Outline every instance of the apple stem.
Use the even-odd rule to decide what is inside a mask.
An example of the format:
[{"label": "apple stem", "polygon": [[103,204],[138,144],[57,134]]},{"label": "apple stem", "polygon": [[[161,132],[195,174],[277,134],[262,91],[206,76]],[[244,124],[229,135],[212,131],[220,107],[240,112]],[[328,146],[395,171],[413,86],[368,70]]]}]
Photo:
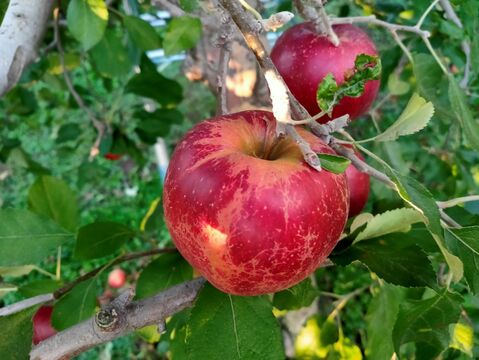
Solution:
[{"label": "apple stem", "polygon": [[328,16],[324,8],[323,0],[314,0],[319,16],[318,20],[316,23],[319,28],[318,30],[322,30],[321,32],[326,34],[333,45],[337,48],[340,44],[340,40],[334,31]]}]

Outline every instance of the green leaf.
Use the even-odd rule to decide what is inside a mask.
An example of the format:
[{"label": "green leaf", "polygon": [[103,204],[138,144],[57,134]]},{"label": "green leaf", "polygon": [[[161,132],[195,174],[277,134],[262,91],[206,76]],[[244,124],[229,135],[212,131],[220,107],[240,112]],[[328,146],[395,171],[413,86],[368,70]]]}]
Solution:
[{"label": "green leaf", "polygon": [[471,290],[475,294],[479,294],[479,226],[471,226],[473,227],[455,228],[450,228],[446,229],[445,234],[446,245],[452,253],[460,258],[464,265],[464,274]]},{"label": "green leaf", "polygon": [[366,317],[367,331],[367,346],[365,352],[368,360],[378,360],[391,359],[394,349],[392,338],[393,329],[399,309],[399,306],[404,297],[404,290],[398,287],[387,284],[384,284],[379,290],[379,294],[373,298],[370,303]]},{"label": "green leaf", "polygon": [[59,331],[66,329],[90,317],[95,313],[96,305],[96,278],[94,278],[89,280],[82,282],[76,286],[56,303],[52,315],[52,324],[55,329]]},{"label": "green leaf", "polygon": [[410,88],[410,84],[408,82],[402,81],[398,75],[394,72],[393,72],[389,75],[388,80],[388,84],[387,82],[388,89],[392,96],[393,95],[398,96],[403,95],[409,92]]},{"label": "green leaf", "polygon": [[27,283],[27,284],[20,287],[19,291],[23,296],[27,297],[31,297],[39,295],[53,292],[62,286],[63,282],[50,279],[46,279],[44,280],[39,280]]},{"label": "green leaf", "polygon": [[321,359],[330,358],[328,356],[333,344],[337,342],[339,338],[338,329],[335,324],[335,319],[326,319],[324,322],[318,315],[314,315],[309,318],[304,326],[296,337],[294,345],[295,354],[298,359]]},{"label": "green leaf", "polygon": [[66,183],[51,176],[40,176],[29,189],[28,200],[29,209],[37,214],[45,216],[53,220],[64,228],[72,232],[76,231],[79,220],[79,212],[77,204],[77,195],[70,189]]},{"label": "green leaf", "polygon": [[362,141],[361,142],[374,140],[379,141],[392,141],[401,136],[414,134],[427,126],[434,113],[434,107],[432,103],[425,100],[416,93],[414,93],[408,103],[406,107],[396,122],[382,133],[370,139]]},{"label": "green leaf", "polygon": [[421,96],[428,100],[433,102],[436,115],[450,122],[454,116],[451,110],[448,97],[448,82],[434,58],[428,54],[413,54],[413,68],[415,79],[416,77],[417,90]]},{"label": "green leaf", "polygon": [[310,278],[306,278],[306,279],[295,285],[285,290],[278,292],[274,294],[273,303],[274,307],[281,310],[291,310],[298,309],[309,306],[313,302],[315,298],[319,296],[319,291],[314,287]]},{"label": "green leaf", "polygon": [[381,73],[381,62],[379,57],[365,54],[359,54],[355,60],[355,66],[344,79],[344,80],[339,86],[331,73],[330,73],[322,80],[318,87],[316,95],[318,104],[321,110],[327,112],[328,114],[332,112],[333,107],[345,96],[352,97],[358,97],[363,94],[365,85],[368,81],[380,79]]},{"label": "green leaf", "polygon": [[399,194],[403,199],[415,208],[421,211],[425,218],[426,225],[437,244],[447,263],[450,268],[453,275],[453,280],[457,282],[463,277],[463,264],[459,258],[448,251],[445,245],[442,228],[440,222],[440,214],[434,198],[428,189],[411,177],[403,176],[394,171],[392,174],[393,180],[397,186]]},{"label": "green leaf", "polygon": [[36,269],[37,267],[33,265],[24,265],[22,266],[4,267],[0,267],[0,277],[7,277],[5,276],[16,277],[23,276],[28,274],[32,271]]},{"label": "green leaf", "polygon": [[436,287],[436,276],[431,264],[426,254],[418,246],[414,244],[415,239],[405,234],[395,233],[379,237],[371,240],[363,241],[357,243],[346,250],[336,255],[330,256],[331,260],[337,264],[345,266],[353,261],[358,260],[364,264],[379,277],[392,284],[408,287],[419,287],[423,286]]},{"label": "green leaf", "polygon": [[461,125],[465,138],[473,149],[479,152],[479,122],[474,119],[465,95],[464,91],[460,88],[455,79],[451,76],[449,79],[450,82],[449,87],[449,96],[452,109],[456,117],[459,121]]},{"label": "green leaf", "polygon": [[0,332],[0,353],[2,356],[2,360],[25,360],[29,359],[29,353],[32,347],[33,327],[32,319],[39,306],[35,306],[9,316],[0,317],[0,328],[4,330]]},{"label": "green leaf", "polygon": [[76,39],[80,42],[85,50],[88,50],[98,43],[103,37],[108,21],[108,10],[104,0],[70,0],[67,11],[67,22],[68,28]]},{"label": "green leaf", "polygon": [[399,353],[400,346],[413,341],[417,343],[424,343],[435,350],[438,354],[445,349],[449,343],[449,324],[457,322],[461,311],[461,304],[463,300],[460,295],[446,291],[429,299],[421,300],[409,300],[406,302],[402,301],[393,332],[393,337],[395,352]]},{"label": "green leaf", "polygon": [[140,299],[148,297],[172,286],[186,281],[191,279],[193,275],[193,269],[182,257],[179,253],[171,253],[167,254],[164,254],[148,264],[148,265],[141,273],[136,286],[136,298]]},{"label": "green leaf", "polygon": [[47,72],[54,75],[58,75],[63,74],[64,68],[68,70],[72,70],[80,65],[81,61],[80,56],[74,53],[66,53],[64,56],[64,66],[62,66],[59,53],[51,53],[47,55],[48,67]]},{"label": "green leaf", "polygon": [[140,138],[145,142],[152,144],[154,144],[158,137],[164,137],[168,135],[171,127],[173,124],[177,124],[182,122],[184,118],[181,112],[175,109],[158,109],[150,113],[143,110],[135,112],[134,117],[140,120],[135,130]]},{"label": "green leaf", "polygon": [[114,78],[117,77],[125,77],[131,72],[132,64],[130,61],[127,49],[123,44],[121,37],[112,31],[108,31],[99,43],[91,49],[90,53],[96,69],[102,76]]},{"label": "green leaf", "polygon": [[0,209],[0,266],[22,265],[36,263],[40,262],[47,256],[55,252],[56,248],[68,241],[73,240],[73,234],[60,227],[54,222],[47,218],[37,215],[26,210],[12,209]]},{"label": "green leaf", "polygon": [[119,249],[125,244],[127,240],[131,238],[135,235],[134,231],[124,225],[108,221],[104,221],[100,222],[97,222],[81,227],[78,232],[76,245],[74,255],[76,259],[83,260],[99,258],[110,255]]},{"label": "green leaf", "polygon": [[150,98],[156,101],[161,105],[165,107],[171,107],[177,105],[182,99],[182,89],[178,82],[169,79],[158,73],[154,64],[144,55],[142,58],[140,66],[141,72],[133,77],[128,83],[126,87],[126,91],[145,97]]},{"label": "green leaf", "polygon": [[74,123],[68,123],[61,126],[58,132],[56,142],[57,144],[61,144],[65,142],[74,140],[78,138],[81,133],[81,130],[79,125]]},{"label": "green leaf", "polygon": [[151,24],[145,21],[140,18],[133,16],[123,16],[123,22],[129,34],[133,41],[141,50],[145,51],[157,49],[161,47],[161,40],[159,36]]},{"label": "green leaf", "polygon": [[368,221],[365,229],[355,238],[355,242],[358,242],[362,240],[378,237],[387,234],[395,232],[408,232],[411,228],[412,224],[423,221],[423,217],[417,210],[409,208],[399,208],[376,215]]},{"label": "green leaf", "polygon": [[345,172],[348,167],[352,162],[348,159],[339,155],[323,154],[317,154],[319,158],[321,163],[321,167],[326,170],[335,174],[340,174]]},{"label": "green leaf", "polygon": [[474,343],[474,331],[472,327],[466,324],[458,322],[460,323],[452,325],[450,330],[451,336],[451,340],[450,347],[461,351],[468,355],[472,358],[474,353],[472,352]]},{"label": "green leaf", "polygon": [[[281,360],[285,358],[279,324],[272,314],[272,306],[265,297],[244,297],[225,294],[207,284],[200,294],[191,313],[187,328],[186,346],[188,359],[229,360],[241,359],[262,360],[276,359]],[[212,339],[218,346],[211,346]]]},{"label": "green leaf", "polygon": [[164,50],[166,55],[174,54],[194,47],[200,38],[202,33],[202,28],[200,19],[188,16],[180,16],[172,19],[168,26],[163,43]]}]

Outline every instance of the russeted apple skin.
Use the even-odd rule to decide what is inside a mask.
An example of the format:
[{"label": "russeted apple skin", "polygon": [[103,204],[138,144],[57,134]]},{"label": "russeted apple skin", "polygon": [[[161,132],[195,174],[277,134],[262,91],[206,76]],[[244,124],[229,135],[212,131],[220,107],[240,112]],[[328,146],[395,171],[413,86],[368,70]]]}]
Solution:
[{"label": "russeted apple skin", "polygon": [[33,338],[32,340],[35,345],[44,340],[56,334],[56,330],[52,327],[51,322],[51,318],[53,310],[53,306],[41,306],[38,310],[33,317]]},{"label": "russeted apple skin", "polygon": [[[324,170],[319,172],[306,165],[297,144],[288,137],[272,150],[271,146],[275,138],[276,123],[271,112],[262,111],[244,111],[207,120],[200,123],[187,133],[177,146],[172,157],[164,185],[164,209],[167,227],[178,250],[191,265],[217,288],[227,293],[239,295],[256,295],[274,292],[287,288],[303,280],[323,262],[337,243],[347,220],[349,197],[345,173],[338,175]],[[297,129],[316,152],[335,154],[334,151],[306,130]]]},{"label": "russeted apple skin", "polygon": [[[361,172],[351,163],[345,171],[346,175],[349,189],[350,196],[349,217],[357,216],[364,208],[368,200],[370,188],[370,178],[368,174]],[[356,150],[355,154],[362,160],[364,160],[363,156],[358,152]]]},{"label": "russeted apple skin", "polygon": [[[284,32],[278,39],[271,52],[271,58],[291,91],[297,99],[308,111],[312,116],[320,112],[316,97],[318,85],[328,73],[332,73],[338,84],[344,83],[344,75],[354,69],[354,63],[358,54],[379,55],[373,42],[365,32],[356,26],[348,24],[340,25],[334,25],[333,28],[340,41],[339,46],[335,47],[325,35],[319,35],[311,22],[305,22],[294,26]],[[379,80],[371,80],[366,83],[364,93],[357,98],[345,97],[333,108],[332,119],[347,114],[354,119],[367,112],[377,95],[380,84]],[[332,120],[328,116],[324,116],[318,120],[323,123]]]}]

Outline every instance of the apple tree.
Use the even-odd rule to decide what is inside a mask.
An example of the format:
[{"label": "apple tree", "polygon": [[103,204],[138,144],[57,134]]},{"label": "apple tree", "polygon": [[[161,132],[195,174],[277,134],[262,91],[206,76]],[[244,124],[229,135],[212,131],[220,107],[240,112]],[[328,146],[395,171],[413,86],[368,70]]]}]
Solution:
[{"label": "apple tree", "polygon": [[479,357],[479,6],[478,0],[274,1],[240,0],[45,0],[0,2],[0,359],[136,358],[187,359],[466,359]]}]

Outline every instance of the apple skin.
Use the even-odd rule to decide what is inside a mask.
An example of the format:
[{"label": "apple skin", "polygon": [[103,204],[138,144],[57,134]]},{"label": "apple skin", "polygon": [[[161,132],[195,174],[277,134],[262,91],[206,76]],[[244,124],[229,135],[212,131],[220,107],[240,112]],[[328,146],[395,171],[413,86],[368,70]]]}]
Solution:
[{"label": "apple skin", "polygon": [[111,271],[108,276],[108,285],[113,288],[120,288],[124,286],[126,281],[126,274],[122,269],[118,268]]},{"label": "apple skin", "polygon": [[36,345],[42,341],[56,334],[56,330],[52,327],[51,323],[51,319],[53,308],[52,306],[42,306],[38,310],[33,317],[33,337],[32,342]]},{"label": "apple skin", "polygon": [[[328,73],[332,73],[338,84],[345,82],[343,77],[353,69],[356,56],[361,54],[378,55],[375,45],[365,32],[356,26],[348,24],[340,25],[334,25],[333,28],[340,40],[339,46],[335,47],[326,36],[317,33],[313,24],[308,21],[291,27],[281,35],[272,49],[271,58],[280,73],[293,94],[297,99],[308,111],[312,116],[320,112],[316,97],[318,85]],[[366,82],[363,94],[357,98],[345,97],[333,108],[332,119],[348,113],[351,119],[355,119],[367,111],[375,99],[379,89],[380,83],[379,79]],[[323,123],[328,122],[331,118],[326,115],[318,120]]]},{"label": "apple skin", "polygon": [[[350,197],[349,214],[349,218],[357,215],[362,211],[366,204],[368,200],[370,188],[370,178],[368,174],[361,172],[352,164],[350,164],[345,172],[347,179],[349,189]],[[364,161],[363,156],[359,152],[355,151],[355,153],[360,159]]]},{"label": "apple skin", "polygon": [[[185,135],[176,147],[167,172],[164,188],[164,208],[166,223],[176,246],[185,259],[214,286],[227,293],[239,295],[256,295],[274,292],[287,288],[303,280],[323,262],[337,243],[347,220],[349,196],[345,174],[338,175],[325,171],[318,172],[305,163],[299,148],[293,140],[285,137],[273,151],[271,146],[275,140],[276,122],[271,112],[259,111],[244,111],[207,120],[197,125]],[[335,154],[334,151],[306,130],[297,129],[316,152]],[[266,153],[275,160],[266,160],[260,157]]]}]

